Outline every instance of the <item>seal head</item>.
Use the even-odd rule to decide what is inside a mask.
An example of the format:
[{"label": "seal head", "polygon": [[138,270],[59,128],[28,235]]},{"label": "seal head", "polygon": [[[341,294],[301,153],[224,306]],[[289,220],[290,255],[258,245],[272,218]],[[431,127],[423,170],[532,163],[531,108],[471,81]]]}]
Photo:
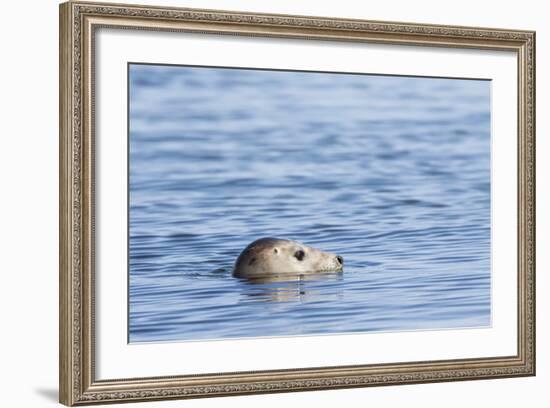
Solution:
[{"label": "seal head", "polygon": [[286,239],[274,238],[261,238],[248,245],[241,253],[236,261],[233,273],[234,277],[247,278],[259,278],[283,275],[301,275],[341,271],[343,267],[343,258],[335,254],[322,251],[305,245],[299,242]]}]

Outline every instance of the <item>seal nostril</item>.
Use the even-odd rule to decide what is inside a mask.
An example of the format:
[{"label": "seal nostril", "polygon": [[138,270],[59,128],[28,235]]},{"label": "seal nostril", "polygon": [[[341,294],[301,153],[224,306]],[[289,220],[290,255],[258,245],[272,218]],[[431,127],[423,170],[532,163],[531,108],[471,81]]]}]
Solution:
[{"label": "seal nostril", "polygon": [[342,256],[337,255],[336,258],[340,265],[344,265],[343,264],[344,261]]}]

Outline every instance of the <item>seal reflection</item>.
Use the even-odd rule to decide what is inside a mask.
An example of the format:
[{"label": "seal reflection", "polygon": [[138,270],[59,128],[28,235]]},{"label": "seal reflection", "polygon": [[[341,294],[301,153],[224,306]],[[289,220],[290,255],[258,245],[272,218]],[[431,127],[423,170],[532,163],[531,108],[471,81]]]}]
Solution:
[{"label": "seal reflection", "polygon": [[313,275],[305,274],[285,274],[261,277],[249,278],[238,278],[243,284],[243,289],[242,294],[248,300],[272,302],[293,302],[297,301],[301,302],[339,300],[343,298],[343,285],[337,284],[343,280],[343,271],[323,273]]}]

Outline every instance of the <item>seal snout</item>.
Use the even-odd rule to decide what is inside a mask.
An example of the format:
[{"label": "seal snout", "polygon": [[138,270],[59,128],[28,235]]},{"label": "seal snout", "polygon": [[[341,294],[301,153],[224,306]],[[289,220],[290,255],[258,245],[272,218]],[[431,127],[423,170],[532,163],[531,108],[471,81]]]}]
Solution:
[{"label": "seal snout", "polygon": [[339,255],[336,255],[336,259],[339,264],[339,265],[343,265],[344,261],[343,257]]}]

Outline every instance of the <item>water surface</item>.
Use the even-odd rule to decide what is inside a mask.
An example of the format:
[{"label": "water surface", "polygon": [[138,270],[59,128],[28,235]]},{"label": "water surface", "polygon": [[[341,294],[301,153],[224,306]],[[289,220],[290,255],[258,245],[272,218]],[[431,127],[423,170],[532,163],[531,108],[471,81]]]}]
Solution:
[{"label": "water surface", "polygon": [[[131,342],[191,340],[480,327],[490,325],[490,87],[489,81],[148,65],[131,64],[129,71],[130,100],[129,165],[129,338]],[[285,237],[344,256],[345,272],[307,279],[251,283],[231,277],[231,268],[240,251],[252,241],[263,236]]]}]

